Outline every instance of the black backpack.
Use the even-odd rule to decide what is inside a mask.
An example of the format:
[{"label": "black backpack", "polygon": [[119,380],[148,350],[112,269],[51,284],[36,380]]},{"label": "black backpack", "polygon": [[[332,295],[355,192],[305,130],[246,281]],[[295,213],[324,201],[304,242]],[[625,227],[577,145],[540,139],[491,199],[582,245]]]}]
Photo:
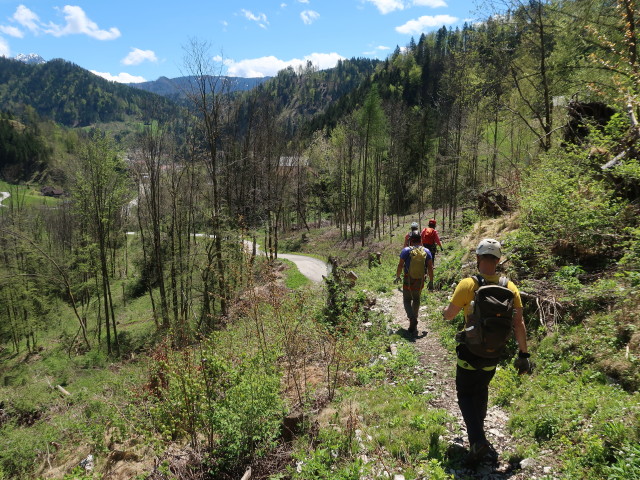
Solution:
[{"label": "black backpack", "polygon": [[465,328],[465,343],[470,352],[480,357],[489,358],[496,358],[500,357],[508,340],[511,336],[513,331],[514,293],[506,287],[509,281],[506,277],[501,277],[498,284],[487,284],[486,280],[480,275],[473,275],[479,286],[474,294],[473,309],[467,320]]}]

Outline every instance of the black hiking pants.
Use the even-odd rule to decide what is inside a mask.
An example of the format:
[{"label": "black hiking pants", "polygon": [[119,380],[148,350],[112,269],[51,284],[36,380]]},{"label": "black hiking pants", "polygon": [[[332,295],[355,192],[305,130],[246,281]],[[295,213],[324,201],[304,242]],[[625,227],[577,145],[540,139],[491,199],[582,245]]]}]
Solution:
[{"label": "black hiking pants", "polygon": [[435,265],[435,261],[437,249],[437,244],[423,244],[423,247],[427,248],[430,252],[432,256],[433,265]]},{"label": "black hiking pants", "polygon": [[456,387],[458,403],[460,409],[467,428],[467,432],[470,445],[486,440],[484,429],[484,421],[487,413],[488,397],[488,386],[495,373],[495,367],[488,371],[481,368],[473,370],[463,368],[458,364],[456,375]]}]

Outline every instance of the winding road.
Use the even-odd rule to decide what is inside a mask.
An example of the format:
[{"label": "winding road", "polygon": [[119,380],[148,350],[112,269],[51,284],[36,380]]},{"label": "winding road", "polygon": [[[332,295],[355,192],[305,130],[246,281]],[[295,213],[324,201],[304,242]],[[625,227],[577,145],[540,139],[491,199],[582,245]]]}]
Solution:
[{"label": "winding road", "polygon": [[278,253],[278,258],[284,259],[293,262],[301,273],[310,280],[317,283],[322,283],[323,277],[328,275],[328,268],[326,263],[318,259],[308,256],[293,254],[282,254]]},{"label": "winding road", "polygon": [[[278,253],[278,258],[288,260],[294,263],[300,272],[307,278],[316,283],[321,283],[323,280],[323,276],[328,276],[328,265],[321,260],[309,256],[294,254],[284,254]],[[246,240],[244,242],[246,251],[251,252],[253,248],[253,242]],[[212,235],[200,233],[193,233],[194,237],[206,237],[213,238]],[[256,245],[257,253],[264,256],[264,252],[260,250],[258,245]],[[125,232],[129,235],[135,235],[137,232]]]},{"label": "winding road", "polygon": [[[321,260],[309,256],[294,254],[286,254],[278,253],[278,259],[284,259],[293,262],[301,273],[310,280],[316,283],[321,283],[323,280],[323,276],[328,276],[328,265]],[[245,248],[250,253],[253,249],[253,244],[251,241],[245,240]],[[256,245],[257,254],[264,255],[264,251],[260,250],[258,243]]]}]

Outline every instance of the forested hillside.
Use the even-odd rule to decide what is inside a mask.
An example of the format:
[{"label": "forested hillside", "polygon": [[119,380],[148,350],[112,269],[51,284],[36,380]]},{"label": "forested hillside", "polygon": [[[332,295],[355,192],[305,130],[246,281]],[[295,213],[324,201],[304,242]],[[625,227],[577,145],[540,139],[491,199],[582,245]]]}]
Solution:
[{"label": "forested hillside", "polygon": [[[187,111],[178,115],[153,95],[101,81],[62,61],[27,67],[0,58],[0,91],[7,111],[0,120],[0,193],[0,247],[0,478],[93,478],[268,479],[423,479],[640,479],[640,369],[640,212],[638,8],[629,0],[610,1],[513,2],[509,11],[456,31],[441,29],[411,41],[381,62],[359,59],[340,62],[333,70],[287,69],[250,91],[228,95],[219,87],[218,66],[204,43],[193,42],[185,57]],[[455,331],[462,327],[462,315],[447,323],[440,315],[456,283],[476,270],[475,246],[484,237],[498,238],[504,247],[500,269],[521,288],[533,374],[521,377],[511,364],[518,347],[510,342],[491,385],[491,434],[500,448],[498,463],[474,469],[464,464],[466,440],[454,399]],[[400,248],[410,222],[435,218],[445,246],[435,263],[434,291],[423,290],[420,323],[439,358],[406,331],[402,307],[393,285]],[[284,252],[296,252],[331,260],[331,275],[315,285],[277,257]],[[73,127],[113,119],[135,114],[145,121],[78,130],[49,123],[24,106],[26,102],[42,115]],[[65,193],[46,202],[37,193],[45,178]],[[142,108],[148,98],[158,110]]]},{"label": "forested hillside", "polygon": [[131,117],[146,121],[153,116],[164,115],[176,116],[178,111],[174,104],[167,99],[103,79],[80,67],[59,58],[42,64],[29,65],[17,60],[0,57],[0,101],[5,111],[21,111],[24,105],[30,106],[40,115],[67,126],[78,127],[88,126],[100,122],[123,121]]}]

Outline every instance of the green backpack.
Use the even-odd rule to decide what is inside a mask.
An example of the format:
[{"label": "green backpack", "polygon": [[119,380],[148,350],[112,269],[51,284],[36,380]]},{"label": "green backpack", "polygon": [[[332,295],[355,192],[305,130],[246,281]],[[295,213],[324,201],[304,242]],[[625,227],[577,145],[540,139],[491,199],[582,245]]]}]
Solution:
[{"label": "green backpack", "polygon": [[410,259],[408,271],[408,277],[414,280],[423,279],[425,274],[425,264],[427,257],[427,252],[425,248],[421,246],[412,247],[409,257]]}]

